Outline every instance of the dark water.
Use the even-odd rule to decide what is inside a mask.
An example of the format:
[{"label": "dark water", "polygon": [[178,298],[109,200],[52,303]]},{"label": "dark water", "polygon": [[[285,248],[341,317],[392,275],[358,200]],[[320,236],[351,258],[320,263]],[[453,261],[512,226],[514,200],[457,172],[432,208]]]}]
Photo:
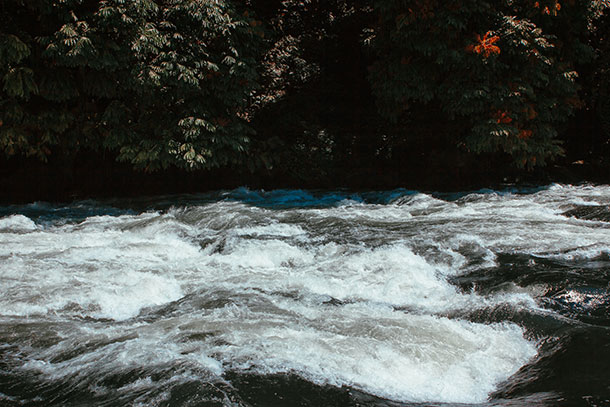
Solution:
[{"label": "dark water", "polygon": [[554,185],[539,188],[452,194],[427,194],[404,190],[382,192],[270,191],[238,190],[205,195],[80,202],[68,205],[35,204],[0,208],[0,406],[518,406],[527,405],[610,406],[610,187]]}]

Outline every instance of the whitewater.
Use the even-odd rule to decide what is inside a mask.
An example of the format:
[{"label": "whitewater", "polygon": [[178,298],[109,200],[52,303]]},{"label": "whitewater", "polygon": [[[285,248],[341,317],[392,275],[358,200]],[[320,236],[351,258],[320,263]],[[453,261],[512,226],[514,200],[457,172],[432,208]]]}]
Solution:
[{"label": "whitewater", "polygon": [[[259,191],[243,188],[206,194],[52,204],[38,203],[0,207],[0,405],[128,405],[139,406],[362,405],[379,406],[560,404],[604,405],[610,397],[609,381],[599,361],[609,356],[610,294],[610,186],[578,185],[557,185],[457,193],[425,193],[414,191]],[[556,378],[558,370],[580,377]],[[585,348],[596,347],[596,357]]]}]

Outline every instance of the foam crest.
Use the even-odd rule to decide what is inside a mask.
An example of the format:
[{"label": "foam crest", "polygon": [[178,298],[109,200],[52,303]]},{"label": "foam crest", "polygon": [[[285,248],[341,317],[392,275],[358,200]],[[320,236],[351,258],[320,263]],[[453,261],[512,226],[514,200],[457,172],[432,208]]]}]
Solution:
[{"label": "foam crest", "polygon": [[311,262],[313,257],[311,253],[305,250],[280,240],[275,239],[267,240],[253,240],[234,238],[228,240],[222,253],[213,254],[209,260],[212,266],[219,265],[224,265],[229,267],[232,272],[241,274],[244,269],[267,269],[276,271],[281,277],[285,268],[292,267],[296,267]]},{"label": "foam crest", "polygon": [[402,306],[416,309],[439,310],[448,306],[459,297],[455,288],[448,283],[444,277],[448,270],[446,266],[429,264],[421,257],[416,255],[407,247],[398,245],[373,249],[367,249],[350,254],[336,254],[321,262],[323,266],[310,270],[305,270],[301,275],[301,284],[313,292],[327,295],[344,301],[361,300],[390,303],[396,306]]},{"label": "foam crest", "polygon": [[[217,378],[222,372],[222,366],[218,361],[206,355],[203,348],[176,342],[171,336],[164,333],[167,327],[144,328],[135,326],[126,326],[122,330],[110,329],[82,329],[77,332],[61,332],[65,339],[46,349],[29,354],[27,361],[21,366],[21,370],[41,374],[50,379],[70,378],[74,382],[83,382],[88,385],[104,381],[101,379],[126,372],[158,366],[168,366],[177,362],[184,365],[180,373],[187,374],[196,372],[200,380]],[[144,387],[159,385],[148,378],[139,378],[135,376],[133,381],[123,387],[127,389],[137,386]]]},{"label": "foam crest", "polygon": [[133,275],[137,273],[114,275],[111,283],[103,287],[96,286],[87,288],[83,294],[88,294],[85,302],[81,296],[73,299],[80,304],[89,304],[89,308],[95,309],[99,306],[99,311],[91,312],[92,316],[97,317],[111,318],[117,320],[123,320],[137,316],[144,307],[158,306],[177,300],[183,296],[183,292],[178,282],[171,278],[148,274],[144,275]]},{"label": "foam crest", "polygon": [[[62,339],[50,348],[30,354],[22,369],[29,372],[37,372],[51,379],[70,378],[76,382],[113,375],[126,370],[179,363],[181,374],[190,375],[199,380],[215,380],[229,370],[246,371],[259,374],[296,373],[315,383],[353,387],[380,397],[407,402],[439,401],[473,403],[483,402],[495,386],[536,354],[536,347],[524,339],[522,330],[513,324],[480,324],[428,315],[418,315],[396,310],[383,304],[361,303],[340,306],[324,305],[315,307],[296,298],[267,298],[233,295],[228,303],[142,325],[138,323],[116,327],[97,327],[61,332]],[[155,381],[136,378],[123,388],[159,386]],[[209,297],[226,298],[226,293],[203,293],[190,301],[199,302]]]},{"label": "foam crest", "polygon": [[24,315],[54,313],[121,320],[136,316],[142,308],[170,302],[180,298],[183,294],[180,282],[170,272],[180,266],[181,262],[187,263],[200,256],[200,249],[165,228],[158,228],[121,231],[125,218],[118,225],[97,218],[79,225],[68,225],[16,236],[3,242],[0,249],[0,256],[6,256],[3,266],[5,278],[0,285],[9,294],[0,298],[1,312],[6,315]]},{"label": "foam crest", "polygon": [[25,233],[35,231],[37,227],[34,221],[23,215],[12,215],[0,219],[0,233]]},{"label": "foam crest", "polygon": [[237,235],[246,235],[259,237],[263,237],[267,236],[272,237],[296,237],[302,240],[307,240],[306,233],[301,226],[297,225],[281,223],[276,222],[271,224],[256,226],[234,228],[233,233]]},{"label": "foam crest", "polygon": [[606,260],[610,259],[610,245],[602,244],[592,244],[592,245],[581,247],[568,248],[560,252],[538,253],[536,257],[546,258],[569,261],[597,260],[595,259]]},{"label": "foam crest", "polygon": [[402,206],[406,206],[411,210],[420,212],[428,210],[440,210],[445,207],[452,206],[452,203],[435,198],[429,195],[425,194],[417,193],[419,194],[411,194],[402,196],[391,201],[390,203],[394,205]]},{"label": "foam crest", "polygon": [[[225,363],[235,369],[245,369],[263,374],[286,372],[297,372],[315,383],[355,387],[378,396],[395,400],[418,402],[433,400],[438,401],[475,403],[485,401],[488,393],[501,381],[536,354],[535,346],[523,339],[521,330],[513,325],[484,325],[429,316],[403,314],[384,307],[365,305],[351,305],[338,310],[325,308],[316,314],[306,314],[308,323],[303,326],[288,323],[280,325],[263,321],[273,318],[262,318],[244,330],[227,331],[225,338],[232,346],[222,355]],[[250,319],[257,319],[256,315],[249,314]]]}]

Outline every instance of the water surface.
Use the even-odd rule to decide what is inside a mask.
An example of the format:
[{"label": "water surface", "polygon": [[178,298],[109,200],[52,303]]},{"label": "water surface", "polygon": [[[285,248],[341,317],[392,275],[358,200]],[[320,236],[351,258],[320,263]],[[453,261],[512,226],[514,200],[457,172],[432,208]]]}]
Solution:
[{"label": "water surface", "polygon": [[378,192],[310,191],[252,191],[244,189],[210,194],[106,201],[86,201],[65,205],[38,203],[0,208],[0,404],[11,406],[97,405],[114,406],[307,406],[610,405],[610,312],[610,187],[554,185],[539,188],[448,194],[429,194],[405,190]]}]

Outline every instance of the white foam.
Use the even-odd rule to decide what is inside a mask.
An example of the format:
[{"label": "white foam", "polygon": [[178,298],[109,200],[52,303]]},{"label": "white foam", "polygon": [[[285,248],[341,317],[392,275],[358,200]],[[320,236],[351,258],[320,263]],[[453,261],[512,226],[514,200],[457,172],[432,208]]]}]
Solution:
[{"label": "white foam", "polygon": [[[344,201],[333,195],[328,208],[307,206],[311,195],[302,191],[284,198],[279,194],[244,191],[250,203],[218,202],[137,215],[91,217],[80,223],[39,227],[27,217],[15,215],[0,219],[0,260],[2,268],[0,315],[65,322],[55,345],[45,349],[20,348],[28,360],[23,369],[53,378],[102,376],[121,369],[179,363],[184,377],[220,377],[226,370],[245,370],[262,373],[296,373],[313,382],[355,387],[378,396],[405,402],[483,402],[491,391],[533,357],[537,351],[515,324],[478,324],[441,316],[507,304],[514,308],[538,309],[535,290],[515,287],[484,296],[459,291],[448,279],[461,273],[492,268],[499,253],[531,254],[568,261],[593,258],[609,254],[610,229],[596,222],[583,222],[562,216],[566,206],[581,202],[603,204],[610,200],[610,188],[555,186],[530,194],[481,192],[452,203],[423,194],[412,194],[386,205]],[[54,356],[102,336],[108,341],[59,362],[52,362]],[[144,389],[159,384],[144,377],[126,385],[121,391]],[[96,324],[95,330],[79,322],[83,316],[121,321]],[[259,208],[265,199],[281,204],[281,210]],[[300,209],[285,209],[292,204]]]},{"label": "white foam", "polygon": [[322,266],[314,269],[305,269],[300,275],[300,284],[315,293],[327,295],[342,300],[363,300],[388,303],[398,306],[439,311],[447,306],[459,296],[455,288],[446,281],[444,276],[450,271],[446,266],[430,264],[421,257],[414,254],[408,247],[397,245],[373,249],[365,249],[356,253],[333,257],[322,262]]},{"label": "white foam", "polygon": [[[156,306],[177,300],[182,297],[183,293],[178,282],[171,278],[154,275],[140,275],[134,276],[134,272],[120,276],[115,276],[110,284],[104,287],[93,287],[88,298],[92,305],[99,305],[100,311],[91,313],[95,316],[122,320],[136,316],[145,307]],[[82,299],[77,298],[81,304],[85,303]]]},{"label": "white foam", "polygon": [[582,247],[576,247],[568,249],[558,253],[553,252],[541,253],[537,253],[537,256],[543,258],[547,258],[570,261],[587,260],[595,259],[610,256],[610,244],[591,244],[593,245]]},{"label": "white foam", "polygon": [[261,237],[259,236],[280,237],[296,237],[302,240],[307,240],[306,233],[301,226],[297,225],[280,223],[274,222],[274,223],[265,225],[245,227],[238,227],[233,230],[233,234],[238,235],[247,235]]},{"label": "white foam", "polygon": [[[522,331],[513,325],[486,325],[429,316],[403,314],[387,308],[368,305],[350,305],[339,310],[323,308],[315,316],[308,313],[305,325],[268,323],[264,318],[249,314],[250,324],[244,329],[227,332],[225,337],[233,346],[221,356],[230,367],[262,373],[297,372],[313,382],[341,386],[352,386],[385,398],[409,402],[437,401],[475,403],[485,401],[488,393],[501,381],[536,354],[535,346],[523,339]],[[230,314],[224,313],[224,318],[231,318]]]},{"label": "white foam", "polygon": [[199,249],[172,234],[144,228],[132,231],[121,231],[118,225],[95,218],[76,227],[69,225],[5,239],[0,247],[0,256],[6,256],[3,266],[5,279],[0,284],[4,291],[14,294],[0,298],[1,313],[7,315],[28,315],[42,313],[66,313],[75,312],[80,315],[121,320],[137,315],[142,308],[170,302],[180,298],[183,294],[180,283],[169,272],[181,263],[199,255]]},{"label": "white foam", "polygon": [[[91,329],[80,329],[75,332],[62,332],[63,340],[48,348],[32,354],[27,362],[22,365],[21,370],[38,372],[54,380],[74,376],[79,377],[83,380],[90,376],[98,378],[141,366],[155,366],[179,362],[183,362],[211,377],[216,377],[223,371],[219,362],[196,350],[186,353],[186,345],[176,341],[166,334],[169,324],[165,325],[151,328],[146,326],[130,325],[122,326],[120,330],[109,328],[101,330]],[[94,351],[84,352],[79,349],[79,343],[87,343]],[[131,385],[146,386],[148,380],[139,380],[131,383]],[[50,361],[57,355],[67,355],[57,361]]]},{"label": "white foam", "polygon": [[[30,372],[34,371],[53,379],[75,377],[85,381],[89,377],[98,378],[138,366],[162,366],[167,363],[183,363],[183,375],[192,375],[202,381],[202,373],[209,378],[218,378],[228,370],[246,370],[251,373],[296,373],[315,383],[354,387],[381,397],[399,401],[420,402],[424,401],[482,403],[495,386],[536,354],[535,346],[524,339],[521,329],[511,324],[485,325],[427,315],[416,315],[394,310],[386,306],[367,303],[312,308],[290,299],[276,299],[275,304],[254,300],[249,304],[232,304],[197,315],[184,315],[145,325],[132,324],[114,328],[100,328],[61,332],[64,339],[55,345],[31,356],[21,369]],[[73,351],[84,341],[93,346],[90,352],[79,352],[56,362],[48,362],[55,355]],[[131,383],[124,388],[145,387],[156,384],[145,378]],[[184,333],[208,332],[204,339],[184,340]]]},{"label": "white foam", "polygon": [[455,204],[435,198],[429,195],[419,193],[417,194],[412,194],[400,197],[390,202],[394,205],[403,206],[412,212],[421,213],[429,213],[430,211],[441,210],[455,206]]},{"label": "white foam", "polygon": [[11,215],[11,216],[0,218],[0,233],[24,233],[33,231],[37,229],[35,222],[25,216],[21,215]]},{"label": "white foam", "polygon": [[230,271],[226,269],[225,273],[237,272],[242,275],[244,268],[253,272],[269,270],[283,269],[291,267],[311,261],[312,255],[307,251],[280,240],[247,240],[235,239],[229,239],[225,246],[225,250],[220,254],[214,254],[208,260],[211,266],[216,266],[221,265],[229,267]]}]

